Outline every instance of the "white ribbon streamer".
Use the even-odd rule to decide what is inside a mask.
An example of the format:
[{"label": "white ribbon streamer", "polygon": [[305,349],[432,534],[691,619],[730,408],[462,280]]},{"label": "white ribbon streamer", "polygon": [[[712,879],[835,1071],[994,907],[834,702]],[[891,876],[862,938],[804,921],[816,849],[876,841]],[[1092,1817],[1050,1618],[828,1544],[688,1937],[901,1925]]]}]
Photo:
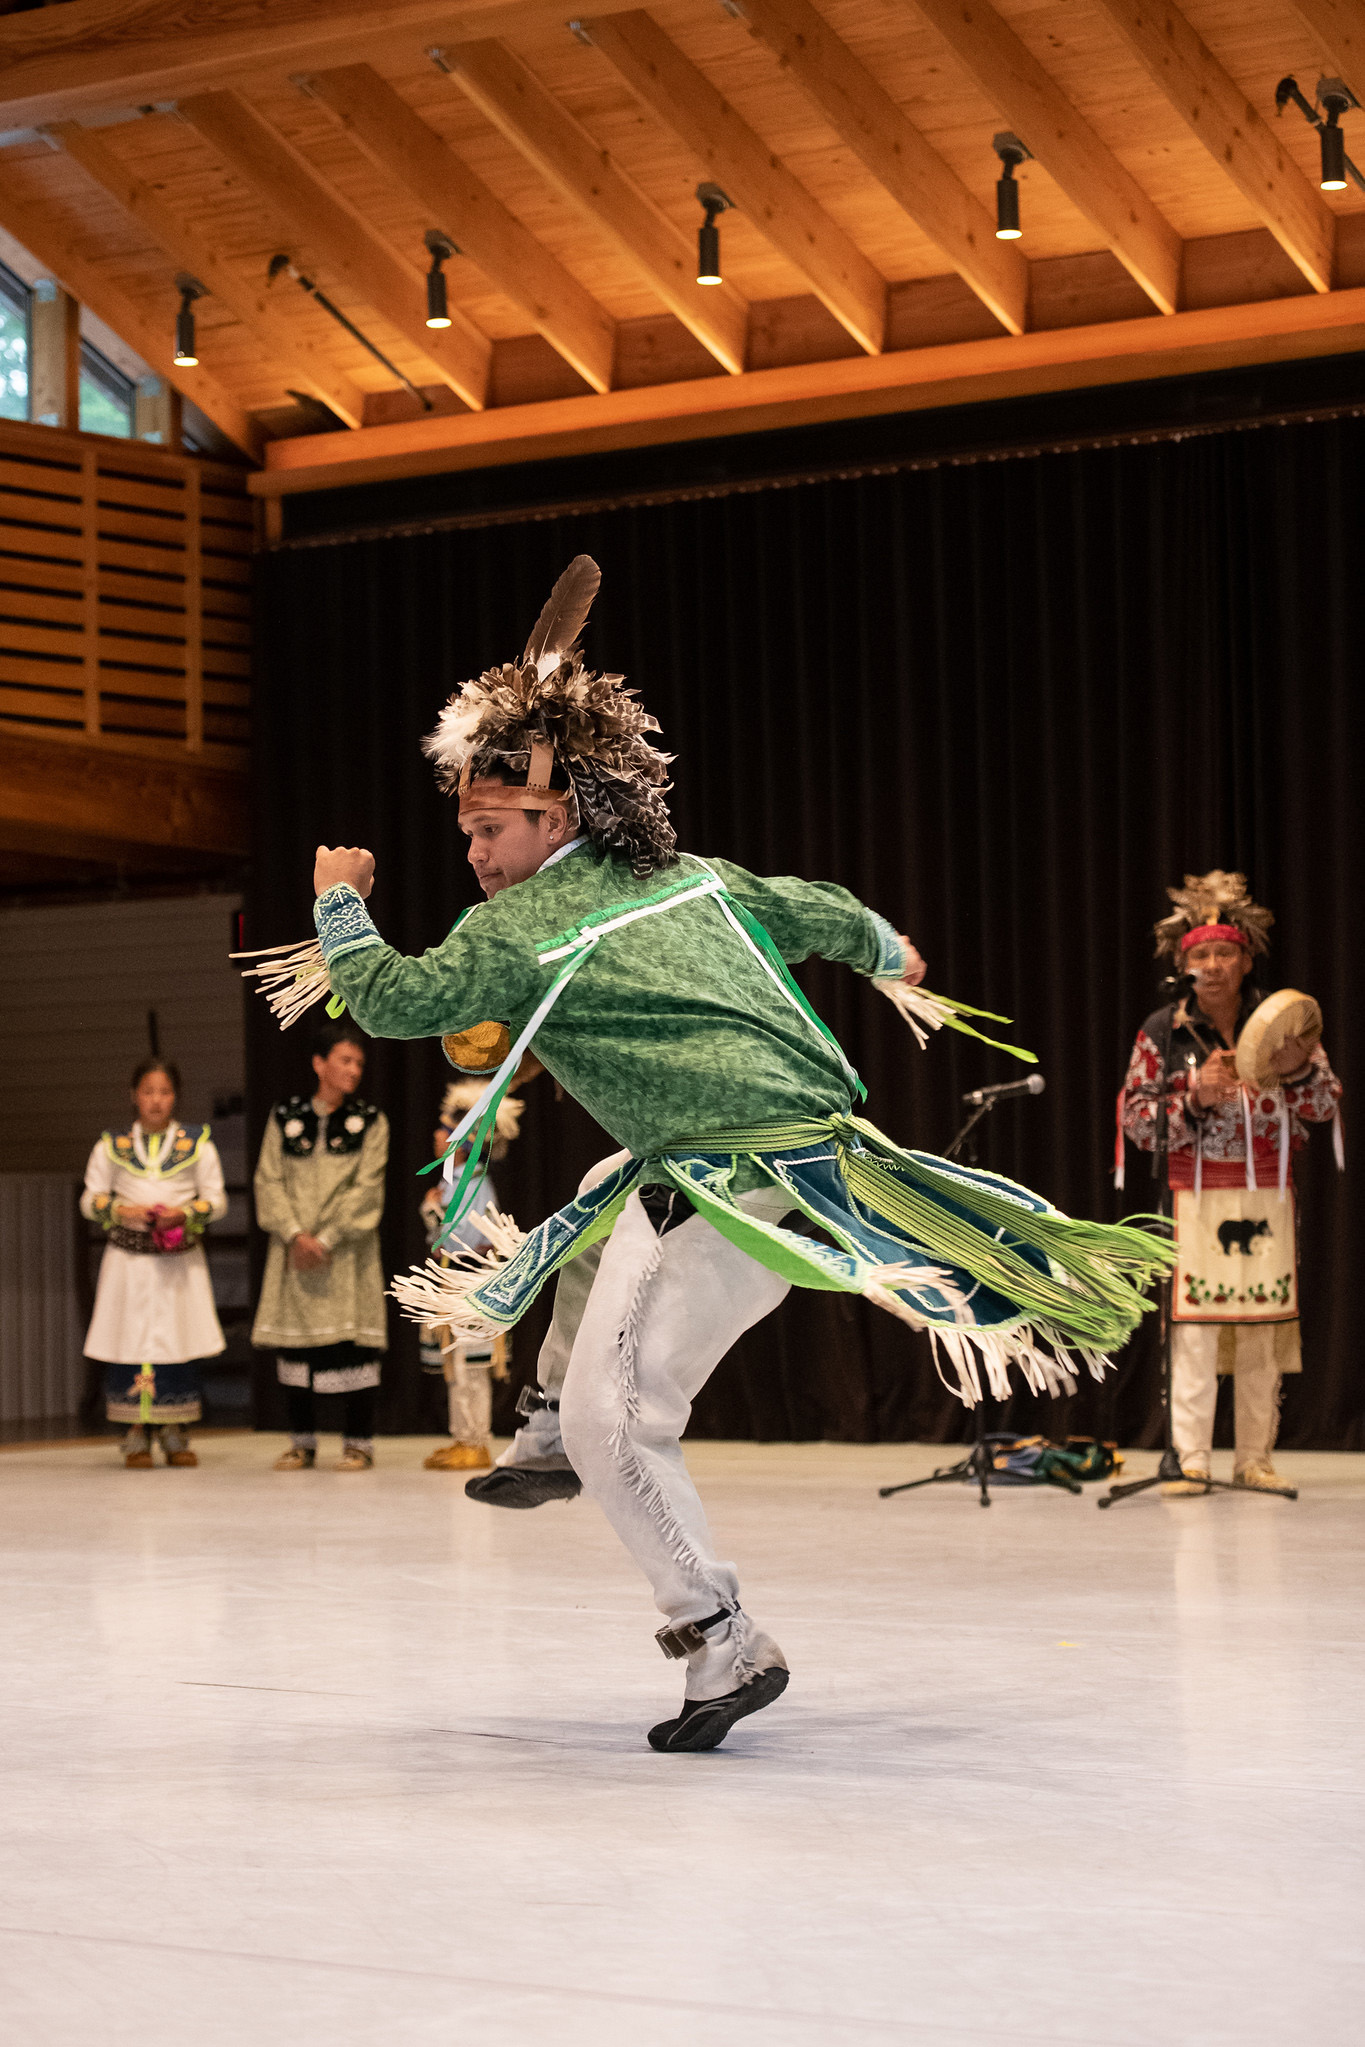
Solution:
[{"label": "white ribbon streamer", "polygon": [[1240,1091],[1243,1110],[1246,1160],[1246,1188],[1254,1192],[1257,1186],[1254,1153],[1254,1141],[1249,1092],[1244,1084]]}]

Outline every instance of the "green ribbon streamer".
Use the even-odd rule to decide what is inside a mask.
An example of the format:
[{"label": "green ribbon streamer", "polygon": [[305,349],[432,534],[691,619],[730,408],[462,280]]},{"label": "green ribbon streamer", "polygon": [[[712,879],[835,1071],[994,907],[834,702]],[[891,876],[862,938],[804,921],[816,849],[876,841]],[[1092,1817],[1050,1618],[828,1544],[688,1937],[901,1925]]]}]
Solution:
[{"label": "green ribbon streamer", "polygon": [[857,1100],[867,1100],[867,1090],[832,1032],[816,1012],[795,980],[769,932],[745,905],[727,891],[721,891],[724,900],[749,937],[763,954],[775,973],[820,1035],[827,1041],[851,1076]]},{"label": "green ribbon streamer", "polygon": [[[973,1037],[992,1048],[1001,1050],[1026,1063],[1037,1064],[1037,1055],[1028,1050],[1003,1041],[993,1039],[962,1020],[967,1015],[980,1017],[1007,1024],[1012,1023],[1012,1019],[974,1006],[948,996],[933,994],[930,998],[950,1012],[943,1020],[944,1026]],[[931,991],[920,989],[921,994],[929,996]]]},{"label": "green ribbon streamer", "polygon": [[[516,1075],[524,1051],[564,987],[593,948],[586,943],[567,960],[527,1026],[510,1049],[507,1057],[491,1084],[492,1090],[475,1124],[458,1130],[454,1142],[463,1143],[468,1139],[469,1150],[462,1173],[444,1213],[441,1226],[432,1246],[437,1251],[469,1213],[485,1149],[491,1150],[497,1112]],[[444,1164],[445,1153],[418,1170],[421,1178]]]}]

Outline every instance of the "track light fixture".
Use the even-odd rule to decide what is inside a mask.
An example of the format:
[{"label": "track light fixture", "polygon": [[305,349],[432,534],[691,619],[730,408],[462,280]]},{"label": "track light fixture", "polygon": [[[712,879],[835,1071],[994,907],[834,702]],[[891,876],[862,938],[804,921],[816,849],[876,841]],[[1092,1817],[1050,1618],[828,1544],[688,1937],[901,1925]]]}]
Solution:
[{"label": "track light fixture", "polygon": [[701,182],[696,188],[696,197],[705,210],[705,218],[698,235],[698,262],[696,282],[700,285],[718,285],[722,284],[719,231],[715,224],[719,213],[734,208],[734,203],[720,186],[712,182]]},{"label": "track light fixture", "polygon": [[432,329],[448,329],[452,324],[448,309],[446,281],[443,268],[444,261],[460,252],[449,237],[439,230],[428,229],[424,238],[426,248],[431,258],[426,280],[427,303],[426,326]]},{"label": "track light fixture", "polygon": [[194,277],[184,273],[176,275],[175,283],[180,295],[180,304],[175,323],[175,340],[173,360],[176,367],[197,367],[196,325],[193,306],[197,299],[207,295],[206,288]]},{"label": "track light fixture", "polygon": [[1025,161],[1032,160],[1032,153],[1016,134],[1002,130],[992,137],[993,147],[1002,164],[1002,173],[996,185],[997,205],[996,238],[1004,240],[1020,239],[1022,233],[1020,222],[1019,188],[1015,178],[1016,168]]},{"label": "track light fixture", "polygon": [[1365,176],[1346,154],[1344,136],[1340,123],[1344,114],[1361,103],[1339,77],[1322,76],[1315,87],[1317,106],[1310,104],[1291,75],[1280,80],[1276,90],[1276,110],[1282,114],[1286,104],[1294,103],[1320,135],[1320,188],[1325,191],[1346,190],[1348,176],[1365,191]]},{"label": "track light fixture", "polygon": [[272,285],[279,276],[287,275],[379,362],[419,403],[423,411],[432,411],[432,401],[325,295],[314,281],[301,272],[286,252],[279,252],[270,259],[267,272],[267,285]]}]

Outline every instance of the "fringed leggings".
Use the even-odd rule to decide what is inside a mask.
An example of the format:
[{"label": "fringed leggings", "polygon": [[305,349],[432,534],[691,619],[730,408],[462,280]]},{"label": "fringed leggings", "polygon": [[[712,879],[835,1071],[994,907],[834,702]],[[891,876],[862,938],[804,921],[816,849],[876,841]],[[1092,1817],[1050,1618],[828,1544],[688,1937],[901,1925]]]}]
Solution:
[{"label": "fringed leggings", "polygon": [[[578,1328],[561,1394],[560,1420],[565,1450],[577,1473],[653,1586],[658,1609],[674,1624],[703,1618],[740,1599],[734,1565],[717,1560],[705,1514],[679,1445],[696,1394],[743,1331],[774,1310],[788,1290],[787,1282],[749,1258],[698,1215],[658,1235],[637,1192],[632,1195],[607,1242]],[[739,1197],[743,1207],[776,1222],[791,1204],[774,1188]]]}]

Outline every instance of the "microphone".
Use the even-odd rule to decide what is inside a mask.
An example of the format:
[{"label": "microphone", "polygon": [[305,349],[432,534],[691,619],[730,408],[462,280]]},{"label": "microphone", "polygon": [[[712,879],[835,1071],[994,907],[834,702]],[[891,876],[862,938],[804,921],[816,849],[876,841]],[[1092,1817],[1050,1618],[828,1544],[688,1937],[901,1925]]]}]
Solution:
[{"label": "microphone", "polygon": [[1045,1089],[1046,1083],[1043,1075],[1035,1073],[1026,1079],[982,1088],[964,1094],[961,1099],[964,1104],[977,1107],[989,1107],[1002,1100],[1018,1097],[1041,1094]]},{"label": "microphone", "polygon": [[1170,975],[1160,982],[1160,992],[1166,1000],[1176,1002],[1188,998],[1195,993],[1196,978],[1193,973],[1188,972],[1177,975]]}]

